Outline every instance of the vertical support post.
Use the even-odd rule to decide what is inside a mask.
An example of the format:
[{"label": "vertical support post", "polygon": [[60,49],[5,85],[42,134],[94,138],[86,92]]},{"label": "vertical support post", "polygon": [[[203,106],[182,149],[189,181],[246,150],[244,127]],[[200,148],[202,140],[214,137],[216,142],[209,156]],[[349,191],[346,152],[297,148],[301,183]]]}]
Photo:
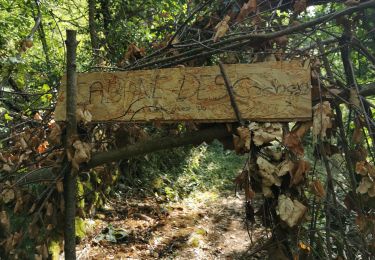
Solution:
[{"label": "vertical support post", "polygon": [[[77,102],[77,86],[76,63],[76,51],[78,43],[76,39],[76,31],[72,30],[66,30],[67,38],[66,42],[67,50],[67,81],[66,97],[67,133],[65,145],[66,152],[72,148],[72,141],[76,138],[77,134],[76,104]],[[76,254],[75,248],[76,244],[75,223],[76,208],[77,172],[70,167],[64,174],[64,188],[65,212],[64,221],[65,219],[64,228],[64,247],[65,259],[70,260],[76,260]]]}]

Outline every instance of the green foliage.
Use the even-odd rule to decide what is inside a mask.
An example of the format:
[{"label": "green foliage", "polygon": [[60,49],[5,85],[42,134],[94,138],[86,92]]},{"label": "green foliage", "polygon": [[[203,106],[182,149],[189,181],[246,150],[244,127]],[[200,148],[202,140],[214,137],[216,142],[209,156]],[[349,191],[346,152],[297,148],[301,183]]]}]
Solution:
[{"label": "green foliage", "polygon": [[148,160],[142,160],[142,164],[138,162],[138,170],[137,175],[140,176],[137,183],[142,184],[141,188],[149,191],[153,191],[156,195],[171,201],[177,200],[183,198],[193,192],[199,191],[214,190],[220,191],[228,189],[234,189],[233,181],[238,172],[243,166],[245,158],[237,155],[233,152],[224,149],[221,143],[214,141],[211,145],[204,144],[190,149],[182,148],[174,149],[174,151],[165,151],[152,154],[147,156]]}]

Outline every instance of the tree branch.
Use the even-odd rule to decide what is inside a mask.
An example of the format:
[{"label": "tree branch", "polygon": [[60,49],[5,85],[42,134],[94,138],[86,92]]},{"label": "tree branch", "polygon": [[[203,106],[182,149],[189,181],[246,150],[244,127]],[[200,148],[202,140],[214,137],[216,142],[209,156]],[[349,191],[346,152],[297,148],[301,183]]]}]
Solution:
[{"label": "tree branch", "polygon": [[207,142],[217,139],[224,138],[232,135],[224,126],[222,127],[216,127],[198,131],[191,133],[186,134],[180,137],[166,137],[158,138],[147,141],[142,142],[129,146],[116,150],[94,154],[91,159],[86,166],[85,169],[89,169],[102,164],[112,162],[145,154],[150,153],[161,150],[173,148],[190,144],[199,144],[206,141]]},{"label": "tree branch", "polygon": [[[222,52],[231,48],[237,48],[242,45],[246,44],[250,45],[255,44],[259,44],[266,41],[286,35],[290,35],[329,21],[345,15],[349,15],[355,12],[368,8],[375,8],[375,0],[365,2],[353,7],[322,16],[302,24],[291,26],[275,32],[269,33],[249,34],[233,37],[219,41],[219,42],[207,44],[208,47],[214,49],[210,51],[205,51],[207,47],[199,47],[173,56],[160,59],[129,67],[128,70],[134,70],[143,68],[156,66],[159,67],[168,67],[164,64],[170,66],[194,59],[195,55],[206,56]],[[222,49],[216,49],[220,47]]]}]

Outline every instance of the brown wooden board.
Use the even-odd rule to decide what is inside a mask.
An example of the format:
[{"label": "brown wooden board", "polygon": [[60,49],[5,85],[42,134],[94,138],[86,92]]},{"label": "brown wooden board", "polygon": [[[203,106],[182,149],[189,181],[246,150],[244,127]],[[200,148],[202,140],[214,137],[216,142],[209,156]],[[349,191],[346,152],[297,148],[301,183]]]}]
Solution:
[{"label": "brown wooden board", "polygon": [[[220,122],[234,122],[236,118],[218,65],[208,67],[184,67],[163,69],[117,72],[95,72],[78,74],[78,95],[77,100],[78,106],[89,111],[92,115],[94,121],[193,121]],[[233,86],[235,99],[243,119],[258,121],[298,121],[311,119],[311,97],[310,68],[301,66],[300,60],[290,62],[268,62],[249,64],[239,64],[223,65]],[[65,79],[59,92],[55,116],[57,122],[66,120],[65,98],[66,93]]]}]

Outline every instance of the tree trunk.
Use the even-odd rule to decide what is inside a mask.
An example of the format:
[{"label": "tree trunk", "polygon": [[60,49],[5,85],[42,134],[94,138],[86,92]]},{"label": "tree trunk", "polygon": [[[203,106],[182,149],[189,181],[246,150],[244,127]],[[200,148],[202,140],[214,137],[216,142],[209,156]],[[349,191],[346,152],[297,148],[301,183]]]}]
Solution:
[{"label": "tree trunk", "polygon": [[[77,88],[76,61],[76,50],[78,43],[76,39],[76,31],[71,30],[67,30],[67,38],[66,42],[67,50],[67,106],[67,136],[65,144],[66,150],[72,149],[72,140],[77,134],[76,106]],[[76,243],[75,226],[76,204],[76,179],[77,173],[71,168],[65,172],[64,179],[64,198],[65,202],[64,247],[65,259],[70,260],[75,260],[76,256],[75,247]]]},{"label": "tree trunk", "polygon": [[100,55],[99,51],[100,47],[99,41],[97,33],[97,30],[95,22],[96,8],[96,0],[88,0],[88,5],[89,25],[89,34],[90,32],[91,45],[94,58],[95,64],[99,64],[100,62]]}]

